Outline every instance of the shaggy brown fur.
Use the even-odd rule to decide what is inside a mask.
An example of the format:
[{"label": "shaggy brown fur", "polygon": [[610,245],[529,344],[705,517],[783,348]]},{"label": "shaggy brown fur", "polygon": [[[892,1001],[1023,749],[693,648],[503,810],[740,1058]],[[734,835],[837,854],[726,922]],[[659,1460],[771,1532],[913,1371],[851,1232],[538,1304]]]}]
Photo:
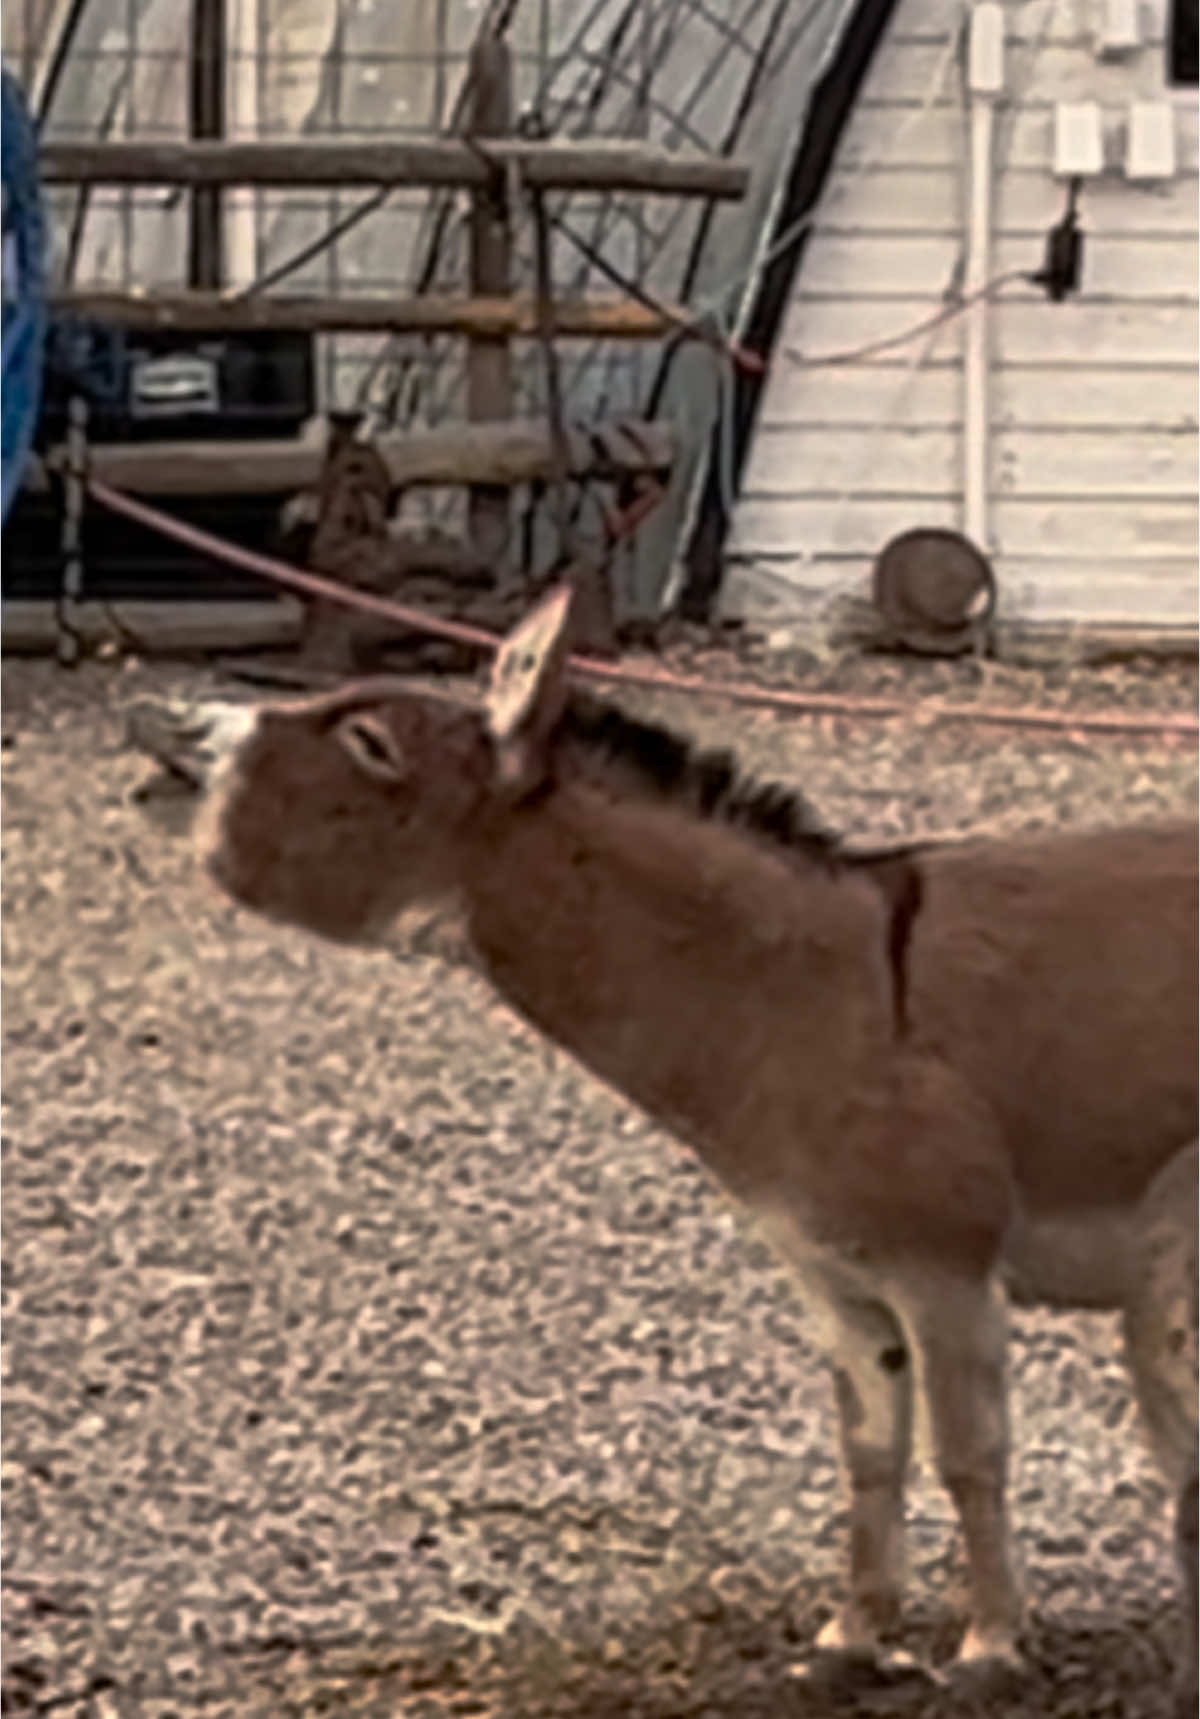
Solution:
[{"label": "shaggy brown fur", "polygon": [[[394,685],[361,685],[320,702],[260,713],[211,812],[204,846],[213,875],[241,903],[332,938],[370,940],[411,903],[455,898],[484,971],[518,1011],[696,1149],[800,1271],[827,1319],[851,1501],[850,1594],[820,1646],[873,1651],[897,1618],[904,1481],[915,1400],[927,1405],[936,1458],[964,1528],[972,1592],[964,1659],[1013,1658],[1020,1610],[1007,1544],[1003,1286],[1050,1304],[1124,1307],[1142,1399],[1173,1395],[1170,1472],[1181,1493],[1180,1540],[1195,1466],[1195,1389],[1181,1403],[1171,1319],[1164,1276],[1136,1268],[1147,1247],[1141,1205],[1158,1177],[1179,1172],[1196,1129],[1197,831],[1190,824],[942,845],[895,855],[845,855],[798,798],[741,782],[729,761],[695,754],[675,736],[563,696],[561,656],[526,650],[516,670],[531,680],[526,704],[508,688],[492,707],[493,734],[476,711]],[[1151,1226],[1178,1285],[1187,1270],[1166,1204]],[[897,945],[906,978],[904,1031],[896,1030]]]},{"label": "shaggy brown fur", "polygon": [[553,775],[598,773],[601,783],[618,778],[626,787],[740,828],[798,862],[825,863],[831,870],[860,868],[883,894],[888,918],[885,942],[891,976],[893,1018],[898,1032],[907,1030],[907,958],[912,926],[922,902],[922,881],[912,845],[878,852],[847,852],[798,791],[773,783],[760,783],[741,774],[732,753],[726,750],[700,750],[664,726],[636,719],[612,705],[577,693],[570,696],[554,738]]}]

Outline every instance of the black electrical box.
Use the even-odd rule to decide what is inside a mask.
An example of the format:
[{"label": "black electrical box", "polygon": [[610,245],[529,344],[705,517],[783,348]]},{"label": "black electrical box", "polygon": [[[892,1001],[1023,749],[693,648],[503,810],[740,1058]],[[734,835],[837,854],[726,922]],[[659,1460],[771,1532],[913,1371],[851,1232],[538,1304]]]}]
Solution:
[{"label": "black electrical box", "polygon": [[[65,439],[70,398],[81,396],[88,406],[87,436],[90,443],[293,439],[315,411],[315,357],[313,336],[268,330],[234,334],[120,330],[73,317],[54,321],[48,335],[42,405],[35,445],[43,450]],[[89,503],[83,518],[83,600],[261,600],[275,593],[262,581]],[[46,492],[20,491],[3,530],[2,587],[5,599],[53,599],[62,588],[62,517],[59,485]],[[278,552],[280,512],[286,495],[230,494],[169,498],[161,506],[174,517],[260,553]]]},{"label": "black electrical box", "polygon": [[[279,593],[270,583],[198,552],[90,502],[85,509],[82,534],[83,601],[267,601]],[[63,573],[61,508],[56,490],[38,494],[25,489],[16,496],[4,529],[1,589],[6,600],[55,599],[61,592]],[[160,504],[171,517],[254,551],[270,555],[280,553],[280,515],[286,496],[257,494],[237,496],[169,497]]]},{"label": "black electrical box", "polygon": [[120,441],[280,438],[296,435],[315,407],[315,365],[312,335],[267,330],[232,333],[190,333],[113,329],[91,320],[64,318],[53,321],[48,333],[38,445],[47,446],[65,437],[69,400],[78,395],[88,403],[88,438],[98,443]]}]

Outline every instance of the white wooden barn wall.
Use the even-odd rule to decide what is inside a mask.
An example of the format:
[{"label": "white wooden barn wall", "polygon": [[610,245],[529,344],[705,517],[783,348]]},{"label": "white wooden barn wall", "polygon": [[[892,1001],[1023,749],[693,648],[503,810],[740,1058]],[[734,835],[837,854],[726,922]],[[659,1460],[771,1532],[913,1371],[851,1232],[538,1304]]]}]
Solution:
[{"label": "white wooden barn wall", "polygon": [[[1144,46],[1120,63],[1097,56],[1094,30],[1101,0],[1006,0],[1005,106],[998,111],[992,269],[1040,268],[1045,231],[1064,211],[1065,186],[1052,172],[1055,102],[1089,100],[1101,104],[1105,173],[1085,183],[1079,209],[1086,236],[1081,293],[1058,305],[1024,283],[1005,288],[990,310],[990,532],[1003,617],[1025,623],[1194,626],[1197,618],[1197,106],[1195,93],[1164,88],[1164,0],[1142,7]],[[815,357],[891,336],[937,311],[962,262],[967,183],[967,130],[955,44],[964,13],[946,0],[901,0],[848,125],[797,280],[764,399],[732,530],[724,602],[727,612],[780,623],[820,615],[839,594],[864,591],[872,557],[895,532],[917,525],[961,525],[962,318],[904,347],[834,368],[803,368],[781,350],[788,345]],[[1177,172],[1168,182],[1132,183],[1125,177],[1125,136],[1132,99],[1165,98],[1174,108]]]}]

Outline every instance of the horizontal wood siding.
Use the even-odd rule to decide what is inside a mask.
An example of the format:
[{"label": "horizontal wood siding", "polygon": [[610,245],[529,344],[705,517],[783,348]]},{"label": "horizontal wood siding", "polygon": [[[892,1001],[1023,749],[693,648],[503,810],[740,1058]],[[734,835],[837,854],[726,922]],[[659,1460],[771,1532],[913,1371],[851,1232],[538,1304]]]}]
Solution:
[{"label": "horizontal wood siding", "polygon": [[[1055,100],[1096,100],[1103,109],[1106,175],[1085,185],[1079,206],[1085,241],[1081,292],[1059,305],[1023,279],[998,289],[991,311],[991,536],[1004,616],[1025,621],[1194,627],[1197,613],[1198,221],[1200,138],[1195,91],[1166,91],[1163,82],[1163,0],[1154,0],[1146,46],[1127,60],[1102,62],[1093,45],[1094,0],[1032,0],[1007,6],[1006,104],[998,110],[992,272],[1033,272],[1041,266],[1046,230],[1064,210],[1064,185],[1052,175]],[[840,593],[862,591],[874,554],[894,533],[918,525],[961,525],[962,318],[952,319],[906,343],[846,359],[860,347],[900,335],[937,316],[962,267],[967,139],[954,41],[963,14],[940,0],[903,0],[847,126],[782,328],[734,520],[725,601],[732,611],[786,619]],[[1167,99],[1175,110],[1177,174],[1167,185],[1137,185],[1124,177],[1124,138],[1132,99]]]},{"label": "horizontal wood siding", "polygon": [[[991,319],[993,357],[1000,366],[1016,363],[1039,366],[1044,372],[1100,365],[1113,368],[1182,367],[1195,370],[1198,349],[1196,304],[1144,304],[1128,301],[1105,303],[1072,301],[1057,305],[1031,293],[1023,302],[1014,295],[997,299]],[[840,296],[796,296],[785,319],[772,382],[797,368],[785,349],[790,344],[810,363],[904,333],[937,310],[941,300],[903,298],[883,300],[847,293]],[[938,330],[931,363],[958,363],[963,335],[962,318],[955,318]],[[904,369],[913,356],[913,344],[870,360],[885,370]],[[832,368],[822,370],[822,387],[837,387],[838,377]],[[804,374],[804,386],[818,372]]]},{"label": "horizontal wood siding", "polygon": [[[1107,61],[1096,56],[1089,39],[1068,43],[1029,44],[1024,53],[1010,52],[1010,87],[1016,82],[1021,107],[1036,106],[1062,101],[1094,100],[1113,109],[1134,99],[1161,97],[1164,93],[1164,61],[1160,35],[1158,45],[1151,39],[1133,58]],[[924,103],[935,74],[944,62],[944,35],[915,38],[895,30],[865,79],[861,99],[865,102]],[[950,105],[956,100],[953,75],[945,75],[937,99]]]},{"label": "horizontal wood siding", "polygon": [[[839,152],[838,171],[843,177],[869,163],[886,172],[889,162],[889,143],[913,109],[912,103],[876,101],[869,105],[859,104],[849,119]],[[934,105],[902,139],[905,169],[955,168],[962,159],[962,118],[957,104],[947,101]],[[1053,106],[1047,102],[1006,110],[1001,122],[1001,144],[1007,168],[1043,174],[1051,152],[1054,122]],[[1195,178],[1200,152],[1200,128],[1194,99],[1172,93],[1168,97],[1174,106],[1177,165],[1181,171]],[[1114,165],[1121,161],[1121,130],[1127,122],[1127,98],[1109,109],[1104,116]]]},{"label": "horizontal wood siding", "polygon": [[[997,555],[1090,561],[1101,554],[1129,559],[1161,557],[1166,552],[1186,560],[1195,579],[1195,501],[1188,497],[1149,501],[1097,496],[1084,499],[1002,498],[992,502],[993,532]],[[812,544],[811,554],[834,551],[869,555],[896,533],[912,525],[956,526],[958,500],[949,496],[921,496],[915,506],[907,492],[876,491],[846,504],[837,496],[756,499],[746,502],[743,530],[746,549],[771,554],[794,554],[796,545]]]},{"label": "horizontal wood siding", "polygon": [[[1002,618],[1024,624],[1091,625],[1100,628],[1196,628],[1196,599],[1181,558],[1140,561],[1134,575],[1126,563],[1093,559],[1086,562],[1049,562],[1009,556],[1005,564],[1006,601]],[[762,623],[783,625],[823,616],[832,588],[860,593],[867,588],[871,564],[868,557],[843,556],[811,560],[780,558],[734,559],[729,566],[725,596],[731,614],[754,614]]]},{"label": "horizontal wood siding", "polygon": [[[1074,495],[1085,503],[1095,496],[1176,499],[1196,484],[1195,436],[1191,429],[1129,431],[1116,438],[1109,429],[997,429],[991,444],[991,484],[996,498],[1057,499]],[[959,485],[959,435],[955,429],[885,428],[876,437],[857,428],[785,426],[762,432],[755,495],[765,501],[843,493],[861,497],[890,493],[905,498],[957,500]]]}]

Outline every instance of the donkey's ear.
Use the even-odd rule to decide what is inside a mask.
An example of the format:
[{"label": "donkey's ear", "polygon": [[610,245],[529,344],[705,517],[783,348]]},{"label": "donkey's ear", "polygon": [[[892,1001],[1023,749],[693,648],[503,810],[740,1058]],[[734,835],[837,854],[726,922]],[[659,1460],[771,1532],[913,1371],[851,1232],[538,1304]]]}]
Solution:
[{"label": "donkey's ear", "polygon": [[567,697],[567,664],[570,648],[572,588],[564,583],[547,596],[507,636],[496,655],[485,699],[486,722],[494,744],[499,777],[509,786],[527,788],[535,785],[543,769],[546,744],[562,713]]}]

